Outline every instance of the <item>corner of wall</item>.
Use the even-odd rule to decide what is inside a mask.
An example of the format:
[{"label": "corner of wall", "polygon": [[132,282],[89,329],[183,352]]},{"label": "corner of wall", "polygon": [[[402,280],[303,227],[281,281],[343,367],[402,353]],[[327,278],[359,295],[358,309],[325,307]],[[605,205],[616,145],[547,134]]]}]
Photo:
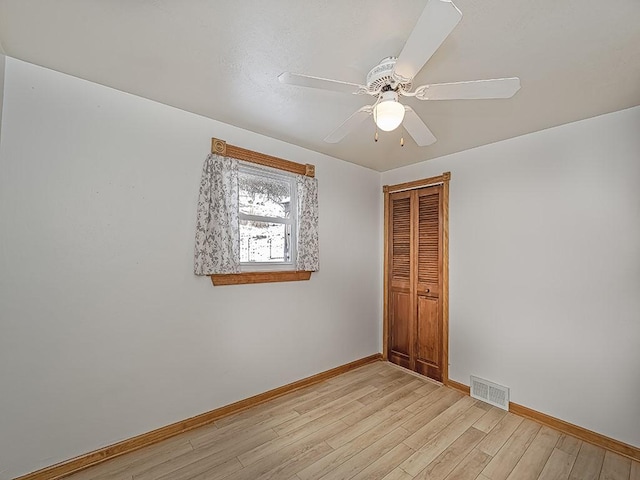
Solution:
[{"label": "corner of wall", "polygon": [[384,320],[384,253],[384,200],[383,189],[384,181],[382,172],[379,173],[378,192],[379,199],[378,206],[378,220],[379,218],[378,229],[379,233],[378,240],[378,250],[379,288],[380,296],[378,304],[379,304],[379,317],[378,330],[379,351],[384,354],[383,350]]},{"label": "corner of wall", "polygon": [[[380,338],[375,326],[380,318],[378,264],[379,244],[371,241],[379,230],[379,173],[284,142],[9,57],[6,61],[6,111],[0,155],[0,282],[14,303],[0,302],[0,366],[9,358],[21,368],[0,369],[3,401],[11,408],[0,411],[0,479],[12,478],[112,444],[377,353]],[[320,187],[322,268],[310,281],[218,288],[191,273],[198,182],[212,133],[234,144],[279,157],[315,164]],[[65,272],[42,283],[21,262],[27,246],[39,249],[38,265]],[[44,383],[21,356],[31,352],[56,357]],[[124,387],[134,373],[151,365],[162,371],[161,378],[146,380],[144,391]],[[106,387],[115,394],[93,422],[81,422],[77,418],[93,418],[95,403]],[[71,349],[76,337],[64,334],[52,343],[47,329],[55,327],[57,331],[82,329],[83,341]],[[47,387],[52,383],[63,383],[66,389],[81,392],[70,401]],[[72,295],[31,301],[33,289],[54,294],[60,288]],[[24,240],[32,220],[44,227],[35,237],[36,248]],[[126,270],[126,281],[105,296],[102,286],[121,280]],[[56,438],[55,442],[30,443],[35,424],[40,438]],[[25,395],[38,400],[34,407],[22,408]],[[97,368],[104,373],[98,382],[86,381]],[[90,325],[83,321],[89,304],[92,318]],[[224,360],[230,354],[241,360],[232,365]],[[61,267],[73,253],[73,268]],[[97,283],[86,281],[99,271]],[[152,410],[145,406],[159,398]],[[158,175],[143,174],[157,168]],[[111,141],[101,141],[107,131]]]},{"label": "corner of wall", "polygon": [[0,141],[2,137],[2,121],[3,107],[4,89],[5,67],[5,59],[6,59],[1,43],[0,46]]}]

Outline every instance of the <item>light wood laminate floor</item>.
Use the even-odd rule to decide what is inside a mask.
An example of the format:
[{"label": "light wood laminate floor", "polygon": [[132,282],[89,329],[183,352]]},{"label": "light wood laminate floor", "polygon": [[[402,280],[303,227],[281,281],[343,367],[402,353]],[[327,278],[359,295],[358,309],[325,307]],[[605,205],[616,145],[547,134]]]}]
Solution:
[{"label": "light wood laminate floor", "polygon": [[267,479],[298,480],[370,480],[374,479],[395,480],[640,480],[640,464],[531,421],[500,410],[382,362],[377,362],[260,405],[158,444],[109,461],[68,477],[72,480],[253,480]]}]

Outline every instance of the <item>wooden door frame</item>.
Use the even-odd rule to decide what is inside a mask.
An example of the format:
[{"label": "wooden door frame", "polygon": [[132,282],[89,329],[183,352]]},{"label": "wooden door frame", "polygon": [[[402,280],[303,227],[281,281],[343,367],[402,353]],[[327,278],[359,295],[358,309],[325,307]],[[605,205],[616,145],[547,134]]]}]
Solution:
[{"label": "wooden door frame", "polygon": [[442,224],[443,228],[442,239],[442,291],[441,295],[442,317],[442,326],[443,330],[442,341],[443,362],[442,369],[442,383],[448,384],[449,318],[449,184],[451,176],[451,172],[446,172],[441,175],[395,185],[383,185],[384,203],[384,218],[383,285],[383,360],[388,361],[389,323],[389,270],[390,260],[389,229],[390,195],[397,192],[417,189],[440,184],[442,188]]}]

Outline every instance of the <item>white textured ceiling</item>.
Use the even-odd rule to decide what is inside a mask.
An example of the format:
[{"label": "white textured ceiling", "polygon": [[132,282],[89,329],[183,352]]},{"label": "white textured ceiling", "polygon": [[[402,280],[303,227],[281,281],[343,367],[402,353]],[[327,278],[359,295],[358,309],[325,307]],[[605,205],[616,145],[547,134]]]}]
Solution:
[{"label": "white textured ceiling", "polygon": [[429,147],[417,147],[406,134],[404,148],[399,146],[400,131],[383,133],[378,144],[373,142],[374,128],[372,120],[334,146],[323,142],[323,138],[360,106],[370,103],[370,98],[284,85],[276,77],[286,71],[364,84],[366,73],[384,57],[398,54],[424,7],[427,0],[330,0],[309,2],[297,0],[189,0],[0,0],[0,42],[7,55],[96,82],[382,171],[504,139],[640,104],[640,0],[453,0],[464,16],[459,25],[417,76],[414,84],[519,76],[523,87],[512,99],[423,102],[410,98],[402,100],[413,107],[439,140]]}]

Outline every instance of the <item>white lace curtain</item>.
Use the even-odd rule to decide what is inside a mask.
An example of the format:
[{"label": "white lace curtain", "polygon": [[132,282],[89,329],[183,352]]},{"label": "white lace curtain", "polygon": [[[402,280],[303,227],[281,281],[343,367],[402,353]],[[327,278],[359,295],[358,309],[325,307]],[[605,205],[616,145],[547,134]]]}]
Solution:
[{"label": "white lace curtain", "polygon": [[194,270],[196,275],[240,273],[240,256],[238,210],[238,163],[236,159],[210,154],[204,162],[200,186],[197,214]]},{"label": "white lace curtain", "polygon": [[318,184],[316,178],[301,175],[297,175],[297,209],[298,213],[297,232],[298,243],[297,248],[296,269],[304,271],[317,271],[319,267],[318,211]]},{"label": "white lace curtain", "polygon": [[[204,163],[200,185],[197,215],[194,260],[194,271],[196,275],[240,273],[240,242],[238,212],[239,207],[238,192],[238,167],[241,162],[236,159],[210,153]],[[296,263],[296,270],[315,271],[319,270],[318,239],[318,202],[317,179],[301,175],[296,175],[298,207],[298,241]]]}]

